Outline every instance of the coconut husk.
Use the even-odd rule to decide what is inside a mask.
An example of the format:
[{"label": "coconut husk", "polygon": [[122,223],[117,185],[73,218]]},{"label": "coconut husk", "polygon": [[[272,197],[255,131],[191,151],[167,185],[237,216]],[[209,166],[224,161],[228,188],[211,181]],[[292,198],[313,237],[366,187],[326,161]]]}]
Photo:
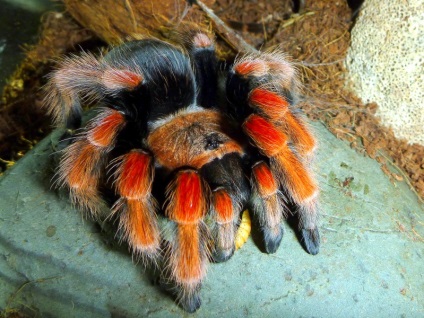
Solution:
[{"label": "coconut husk", "polygon": [[[152,37],[169,40],[171,37],[170,33],[178,29],[198,29],[206,32],[208,29],[208,24],[203,13],[198,6],[192,6],[187,0],[148,0],[142,1],[126,0],[122,1],[106,0],[87,0],[83,1],[75,0],[63,0],[67,11],[83,26],[92,31],[99,37],[110,44],[118,44],[128,40]],[[212,5],[216,0],[205,0],[206,5]]]}]

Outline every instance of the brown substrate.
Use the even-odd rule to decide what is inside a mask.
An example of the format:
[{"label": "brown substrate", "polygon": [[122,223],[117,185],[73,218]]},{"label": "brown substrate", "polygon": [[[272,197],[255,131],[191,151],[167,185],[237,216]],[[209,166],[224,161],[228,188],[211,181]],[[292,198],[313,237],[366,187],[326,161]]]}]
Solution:
[{"label": "brown substrate", "polygon": [[[350,40],[351,11],[344,1],[306,1],[306,6],[296,13],[291,9],[291,0],[259,0],[255,1],[241,0],[210,0],[205,2],[223,20],[253,46],[259,49],[282,49],[294,58],[303,80],[305,101],[302,106],[310,118],[323,122],[337,137],[349,141],[352,147],[380,162],[383,170],[394,180],[405,179],[412,184],[420,196],[424,198],[424,146],[409,145],[404,141],[396,139],[392,131],[380,125],[379,120],[374,116],[377,105],[364,103],[346,88],[344,61]],[[0,159],[15,161],[49,130],[49,120],[43,116],[40,110],[40,96],[38,90],[43,83],[43,77],[51,67],[50,60],[72,50],[80,43],[97,43],[93,34],[104,40],[115,43],[130,38],[144,37],[147,33],[164,38],[173,36],[172,27],[184,29],[179,20],[171,17],[177,11],[184,12],[185,7],[173,8],[170,16],[166,5],[156,9],[157,14],[148,13],[153,19],[141,19],[145,12],[131,1],[123,1],[122,14],[128,16],[129,25],[121,25],[115,10],[106,19],[108,23],[93,20],[93,15],[78,5],[79,1],[65,0],[68,9],[89,31],[80,27],[64,14],[49,14],[44,21],[39,44],[28,51],[28,56],[15,73],[3,94],[0,112]],[[222,35],[222,31],[196,8],[195,12],[189,12],[185,18],[189,27],[200,25],[201,29],[215,32]],[[235,55],[229,48],[238,45],[218,37],[221,56]],[[104,2],[90,0],[93,4],[100,5]]]},{"label": "brown substrate", "polygon": [[305,112],[313,119],[321,121],[339,138],[349,141],[352,147],[361,152],[365,153],[379,162],[384,172],[389,175],[392,181],[404,179],[412,185],[422,199],[424,195],[424,147],[416,144],[410,146],[406,141],[395,138],[393,131],[381,125],[375,113],[378,106],[374,104],[365,104],[351,91],[346,86],[344,61],[350,42],[350,28],[352,27],[351,12],[345,3],[338,1],[307,1],[303,18],[282,29],[267,44],[267,48],[278,44],[300,62],[299,66],[302,71],[305,88],[305,93],[308,103],[304,107]]},{"label": "brown substrate", "polygon": [[9,167],[20,158],[51,130],[51,120],[46,115],[41,106],[42,97],[40,88],[45,84],[45,76],[52,68],[54,59],[57,59],[66,52],[75,51],[80,46],[88,43],[95,36],[89,31],[83,29],[68,16],[61,13],[49,13],[43,17],[38,45],[26,47],[26,57],[18,67],[3,89],[0,105],[0,173]]}]

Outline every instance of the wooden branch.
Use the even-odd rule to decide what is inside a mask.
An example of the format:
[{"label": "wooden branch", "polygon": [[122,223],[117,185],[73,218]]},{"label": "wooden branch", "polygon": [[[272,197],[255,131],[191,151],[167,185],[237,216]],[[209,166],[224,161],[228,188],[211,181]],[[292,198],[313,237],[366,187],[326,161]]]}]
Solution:
[{"label": "wooden branch", "polygon": [[215,24],[216,30],[219,35],[235,50],[238,52],[251,53],[258,53],[260,52],[249,44],[239,35],[233,30],[225,24],[225,22],[220,19],[213,11],[200,0],[196,0],[195,2]]}]

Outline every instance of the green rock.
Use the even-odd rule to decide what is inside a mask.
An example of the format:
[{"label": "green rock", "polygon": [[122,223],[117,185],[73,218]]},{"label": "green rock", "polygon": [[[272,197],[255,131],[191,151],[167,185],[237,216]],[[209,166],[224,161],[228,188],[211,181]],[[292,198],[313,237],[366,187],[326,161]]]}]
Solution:
[{"label": "green rock", "polygon": [[[311,256],[304,251],[292,228],[286,224],[285,236],[277,253],[270,255],[261,252],[251,238],[228,262],[220,264],[211,264],[202,291],[202,306],[192,317],[421,317],[424,312],[424,209],[405,183],[400,182],[393,185],[379,167],[378,163],[355,152],[344,142],[338,140],[319,124],[314,124],[320,143],[316,161],[316,175],[321,187],[321,247],[319,255]],[[1,275],[0,308],[4,313],[16,309],[36,317],[188,317],[169,296],[152,283],[153,276],[139,264],[134,263],[125,246],[119,246],[112,236],[99,230],[99,226],[90,220],[84,220],[81,214],[71,206],[66,191],[51,190],[51,182],[54,166],[51,154],[60,132],[55,131],[22,159],[0,179],[0,271]],[[353,177],[350,185],[345,182]]]}]

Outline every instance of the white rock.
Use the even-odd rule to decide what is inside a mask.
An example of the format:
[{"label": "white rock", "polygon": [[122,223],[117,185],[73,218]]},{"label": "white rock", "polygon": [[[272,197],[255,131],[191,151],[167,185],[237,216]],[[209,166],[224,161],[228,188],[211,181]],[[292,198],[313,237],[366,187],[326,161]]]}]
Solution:
[{"label": "white rock", "polygon": [[352,89],[361,97],[364,102],[375,102],[380,106],[377,114],[384,125],[392,127],[397,137],[406,139],[411,143],[419,143],[424,145],[424,29],[424,0],[411,0],[407,1],[393,0],[365,0],[359,16],[352,31],[352,39],[346,62],[349,73],[349,78]]}]

